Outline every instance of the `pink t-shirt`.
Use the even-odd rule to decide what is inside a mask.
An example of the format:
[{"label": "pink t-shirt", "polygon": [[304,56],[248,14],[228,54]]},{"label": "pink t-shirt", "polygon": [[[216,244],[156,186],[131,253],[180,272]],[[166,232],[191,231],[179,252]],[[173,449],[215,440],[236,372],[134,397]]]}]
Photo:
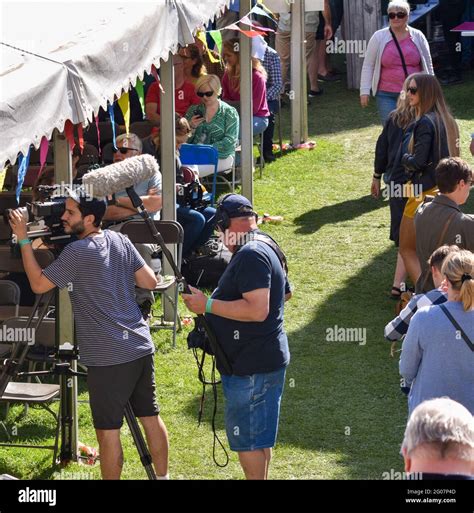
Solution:
[{"label": "pink t-shirt", "polygon": [[[257,70],[253,69],[252,76],[253,116],[262,117],[268,117],[270,114],[266,97],[266,83],[264,77]],[[227,73],[226,71],[222,79],[222,99],[232,101],[240,101],[240,91],[234,89],[231,84]]]},{"label": "pink t-shirt", "polygon": [[[405,75],[400,55],[393,39],[386,46],[382,55],[380,80],[378,86],[378,91],[398,93],[402,90],[405,79]],[[411,37],[408,37],[399,42],[406,63],[408,74],[416,73],[422,71],[421,57],[419,51]]]}]

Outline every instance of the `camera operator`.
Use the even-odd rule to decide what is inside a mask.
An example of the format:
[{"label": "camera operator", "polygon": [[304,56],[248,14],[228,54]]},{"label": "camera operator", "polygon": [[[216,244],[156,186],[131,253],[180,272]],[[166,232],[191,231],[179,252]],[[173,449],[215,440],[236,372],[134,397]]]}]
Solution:
[{"label": "camera operator", "polygon": [[153,344],[149,329],[134,298],[134,284],[151,291],[158,283],[155,275],[127,237],[109,230],[101,231],[101,222],[106,209],[106,201],[89,198],[80,193],[71,191],[65,203],[65,211],[61,218],[66,233],[76,235],[78,240],[67,245],[52,264],[42,270],[36,260],[27,232],[26,220],[17,210],[10,213],[10,225],[19,242],[24,267],[33,291],[38,295],[57,287],[68,287],[74,314],[81,363],[87,366],[89,395],[93,421],[100,450],[101,473],[104,479],[119,479],[121,474],[123,457],[120,439],[120,429],[123,423],[124,408],[128,401],[143,425],[157,475],[166,480],[168,468],[168,443],[166,427],[160,417],[155,395]]},{"label": "camera operator", "polygon": [[[106,227],[119,232],[124,222],[131,220],[142,220],[125,191],[115,194],[115,202],[109,205],[103,219],[108,222]],[[151,180],[138,183],[134,188],[153,220],[159,220],[162,205],[161,190],[161,174],[159,170]],[[142,154],[143,145],[139,137],[134,133],[119,135],[116,140],[117,150],[114,154],[114,163],[120,162],[128,158]],[[154,300],[153,292],[137,286],[136,291],[136,300],[142,312],[144,319],[148,319]],[[155,256],[159,250],[159,246],[152,244],[135,244],[136,248],[149,267],[154,259],[155,263],[160,262]],[[161,264],[153,268],[158,273],[161,268]]]},{"label": "camera operator", "polygon": [[217,209],[216,222],[225,244],[234,255],[210,298],[196,288],[191,288],[193,294],[182,294],[185,304],[193,313],[204,314],[233,369],[231,375],[224,374],[217,360],[217,365],[221,375],[226,405],[225,417],[226,431],[231,450],[238,452],[240,463],[247,479],[267,479],[272,450],[276,440],[281,399],[284,385],[286,367],[290,359],[287,336],[283,328],[284,303],[291,297],[290,287],[277,251],[268,244],[256,238],[257,230],[256,215],[251,204],[245,197],[235,194],[227,194],[220,202]]}]

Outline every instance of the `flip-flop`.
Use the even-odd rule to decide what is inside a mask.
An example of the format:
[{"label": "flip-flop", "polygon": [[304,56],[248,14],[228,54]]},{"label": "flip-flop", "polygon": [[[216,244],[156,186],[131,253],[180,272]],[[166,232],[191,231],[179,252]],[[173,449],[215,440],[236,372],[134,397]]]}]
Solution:
[{"label": "flip-flop", "polygon": [[[390,298],[395,300],[399,300],[401,297],[402,292],[401,289],[393,286],[391,290],[390,297]],[[393,292],[396,291],[395,293]]]}]

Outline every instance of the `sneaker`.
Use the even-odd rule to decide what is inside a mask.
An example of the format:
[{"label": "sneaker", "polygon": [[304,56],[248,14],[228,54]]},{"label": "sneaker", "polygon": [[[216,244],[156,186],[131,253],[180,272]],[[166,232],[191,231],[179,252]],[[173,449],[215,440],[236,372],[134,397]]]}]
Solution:
[{"label": "sneaker", "polygon": [[151,313],[152,303],[150,300],[146,300],[141,304],[139,305],[143,318],[146,322],[151,316]]},{"label": "sneaker", "polygon": [[318,79],[319,81],[328,82],[333,82],[340,81],[341,79],[341,78],[335,75],[330,74],[324,75],[318,74]]},{"label": "sneaker", "polygon": [[310,98],[319,96],[323,94],[323,89],[318,90],[320,91],[316,91],[310,90],[308,93],[308,95]]},{"label": "sneaker", "polygon": [[263,158],[265,162],[273,162],[277,159],[276,158],[272,153],[268,153],[263,155]]}]

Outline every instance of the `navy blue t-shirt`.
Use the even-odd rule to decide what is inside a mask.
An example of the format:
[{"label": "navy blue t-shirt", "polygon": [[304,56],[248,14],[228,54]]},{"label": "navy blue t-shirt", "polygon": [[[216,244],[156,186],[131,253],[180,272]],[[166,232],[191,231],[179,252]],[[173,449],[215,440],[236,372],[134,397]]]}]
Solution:
[{"label": "navy blue t-shirt", "polygon": [[262,241],[251,241],[242,247],[234,256],[219,281],[211,298],[227,301],[242,299],[244,293],[263,288],[270,288],[270,305],[268,317],[262,322],[245,322],[232,320],[211,314],[205,315],[232,366],[234,375],[240,376],[272,372],[288,365],[290,358],[287,336],[283,327],[283,319],[285,294],[291,290],[279,259],[274,250]]}]

